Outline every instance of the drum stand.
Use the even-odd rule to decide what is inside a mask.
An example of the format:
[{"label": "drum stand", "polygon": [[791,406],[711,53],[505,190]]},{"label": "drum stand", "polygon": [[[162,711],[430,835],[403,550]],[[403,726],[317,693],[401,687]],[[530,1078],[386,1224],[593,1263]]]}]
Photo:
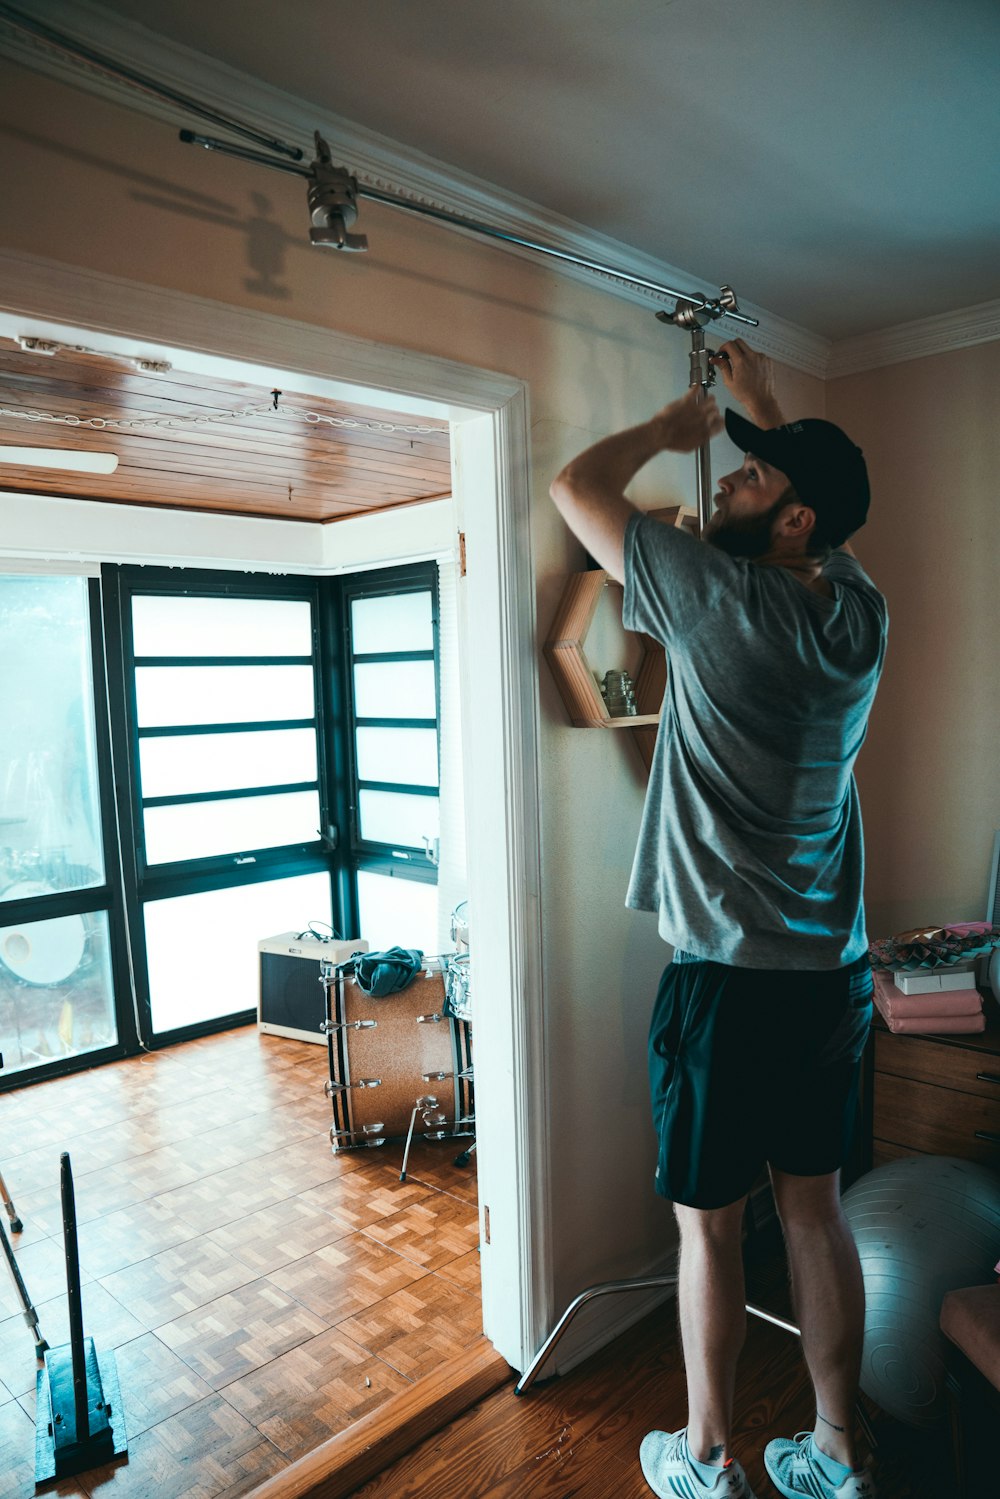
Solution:
[{"label": "drum stand", "polygon": [[[6,1229],[0,1217],[0,1243],[15,1289],[23,1317],[32,1335],[37,1360],[42,1360],[49,1346],[40,1331],[38,1315],[32,1303],[15,1257]],[[0,1184],[4,1203],[11,1220],[12,1232],[19,1233],[23,1231],[23,1225],[17,1216],[1,1175]]]}]

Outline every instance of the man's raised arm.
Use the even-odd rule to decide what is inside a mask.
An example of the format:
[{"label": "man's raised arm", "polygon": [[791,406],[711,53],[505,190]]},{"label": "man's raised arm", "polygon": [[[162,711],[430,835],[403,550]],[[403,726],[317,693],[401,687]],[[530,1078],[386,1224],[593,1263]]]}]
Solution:
[{"label": "man's raised arm", "polygon": [[662,451],[692,452],[722,429],[723,422],[713,397],[702,399],[694,386],[683,397],[667,406],[647,422],[600,441],[567,464],[552,483],[549,493],[567,524],[600,566],[619,582],[624,582],[624,534],[635,507],[626,499],[624,491],[631,479],[648,461]]}]

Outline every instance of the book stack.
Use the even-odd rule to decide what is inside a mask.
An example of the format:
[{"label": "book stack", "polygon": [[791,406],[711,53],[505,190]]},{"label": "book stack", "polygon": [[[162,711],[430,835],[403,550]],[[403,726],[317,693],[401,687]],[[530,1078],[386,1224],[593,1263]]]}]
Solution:
[{"label": "book stack", "polygon": [[960,1034],[982,1032],[986,1026],[981,995],[975,985],[973,965],[970,961],[942,969],[891,973],[884,971],[874,971],[874,1001],[891,1031],[901,1033]]}]

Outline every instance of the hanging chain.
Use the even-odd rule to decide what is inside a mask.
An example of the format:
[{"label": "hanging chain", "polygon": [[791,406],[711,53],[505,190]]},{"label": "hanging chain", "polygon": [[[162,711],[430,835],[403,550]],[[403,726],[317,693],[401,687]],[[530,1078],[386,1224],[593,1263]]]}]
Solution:
[{"label": "hanging chain", "polygon": [[429,426],[407,425],[334,416],[311,411],[299,412],[272,406],[249,406],[235,411],[206,414],[189,414],[179,417],[144,418],[86,417],[59,414],[31,409],[0,408],[0,416],[40,423],[64,425],[79,429],[131,431],[222,424],[252,417],[269,417],[300,418],[313,425],[328,425],[335,428],[389,434],[423,435],[440,433],[442,429]]}]

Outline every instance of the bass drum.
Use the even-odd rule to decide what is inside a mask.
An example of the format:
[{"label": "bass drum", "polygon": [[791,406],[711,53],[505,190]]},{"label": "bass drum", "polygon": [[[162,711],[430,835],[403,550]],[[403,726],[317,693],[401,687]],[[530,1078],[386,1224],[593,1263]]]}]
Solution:
[{"label": "bass drum", "polygon": [[326,1087],[334,1112],[331,1141],[335,1151],[405,1139],[414,1108],[425,1110],[425,1122],[452,1134],[461,1116],[461,1058],[456,1027],[444,1011],[444,983],[441,973],[420,972],[404,990],[381,998],[365,994],[353,976],[337,969],[322,978],[327,997],[326,1029],[329,1045],[330,1079]]},{"label": "bass drum", "polygon": [[[20,923],[0,928],[0,967],[22,983],[34,987],[55,987],[70,980],[83,961],[87,944],[87,930],[81,914]],[[0,902],[22,901],[57,893],[52,887],[41,882],[26,880],[10,885],[0,893]]]}]

